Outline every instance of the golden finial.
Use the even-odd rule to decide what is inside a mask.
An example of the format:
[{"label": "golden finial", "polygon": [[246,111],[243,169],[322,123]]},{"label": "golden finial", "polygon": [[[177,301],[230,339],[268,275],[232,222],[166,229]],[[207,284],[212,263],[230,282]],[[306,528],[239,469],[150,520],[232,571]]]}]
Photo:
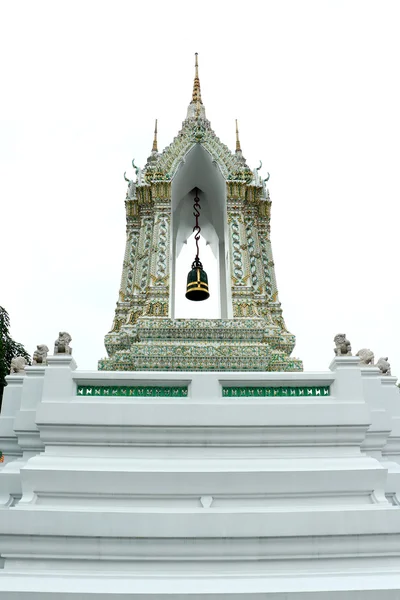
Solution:
[{"label": "golden finial", "polygon": [[236,152],[241,151],[241,148],[239,138],[238,123],[237,119],[235,120],[236,124]]},{"label": "golden finial", "polygon": [[154,138],[153,143],[152,152],[158,152],[157,141],[157,120],[156,118],[155,123]]},{"label": "golden finial", "polygon": [[192,99],[192,103],[201,104],[202,104],[201,94],[200,83],[198,72],[198,54],[196,51],[195,56],[195,75],[193,89]]}]

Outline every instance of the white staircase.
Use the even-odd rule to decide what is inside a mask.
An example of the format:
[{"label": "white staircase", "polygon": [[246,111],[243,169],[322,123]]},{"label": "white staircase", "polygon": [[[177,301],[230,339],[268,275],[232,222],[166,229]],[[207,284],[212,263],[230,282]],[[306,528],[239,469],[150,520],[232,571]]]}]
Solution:
[{"label": "white staircase", "polygon": [[[0,597],[9,600],[180,599],[357,600],[400,599],[400,428],[400,396],[393,377],[382,377],[377,368],[361,369],[357,357],[336,357],[327,373],[270,373],[100,372],[76,371],[73,357],[60,355],[48,358],[48,367],[27,367],[25,379],[10,376],[0,419],[0,446],[7,459],[0,473],[0,549],[4,567],[0,571]],[[14,432],[10,426],[14,406]]]}]

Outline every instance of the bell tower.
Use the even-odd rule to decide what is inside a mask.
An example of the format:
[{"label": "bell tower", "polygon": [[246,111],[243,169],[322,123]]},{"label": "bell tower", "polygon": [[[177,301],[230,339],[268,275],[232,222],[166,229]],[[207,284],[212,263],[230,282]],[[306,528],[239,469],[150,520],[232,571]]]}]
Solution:
[{"label": "bell tower", "polygon": [[[202,100],[196,53],[193,93],[182,128],[169,146],[159,153],[156,121],[152,151],[143,170],[131,162],[137,177],[131,181],[124,175],[128,185],[125,203],[127,224],[126,231],[127,237],[120,288],[112,329],[104,338],[108,357],[99,361],[99,370],[260,371],[302,371],[302,362],[290,356],[295,344],[295,337],[287,330],[279,301],[270,238],[271,203],[265,179],[260,176],[261,166],[253,170],[249,168],[242,153],[236,121],[236,148],[234,153],[218,139],[206,117]],[[220,319],[175,319],[175,277],[177,256],[199,224],[203,236],[217,260],[219,279]],[[194,264],[188,264],[188,299],[196,281],[204,292],[205,288]],[[190,299],[202,300],[208,296],[204,293],[198,297]],[[193,241],[193,257],[198,257]]]}]

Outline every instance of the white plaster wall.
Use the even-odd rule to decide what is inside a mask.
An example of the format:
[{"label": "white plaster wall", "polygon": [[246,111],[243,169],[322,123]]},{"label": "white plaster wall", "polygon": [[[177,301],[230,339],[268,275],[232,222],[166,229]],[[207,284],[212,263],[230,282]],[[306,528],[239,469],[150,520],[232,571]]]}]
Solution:
[{"label": "white plaster wall", "polygon": [[[316,599],[400,598],[400,510],[396,504],[398,476],[388,460],[380,458],[393,431],[392,417],[396,412],[390,379],[360,369],[358,358],[338,357],[326,373],[123,373],[78,371],[71,356],[49,357],[32,432],[38,431],[43,449],[30,456],[18,475],[22,492],[21,501],[0,505],[0,548],[5,567],[0,570],[0,598],[34,599],[96,598],[221,598]],[[120,397],[76,396],[76,385],[189,385],[188,397]],[[305,397],[222,397],[222,386],[239,386],[331,386],[331,396]],[[0,471],[0,490],[10,496]],[[25,378],[23,397],[34,378]]]}]

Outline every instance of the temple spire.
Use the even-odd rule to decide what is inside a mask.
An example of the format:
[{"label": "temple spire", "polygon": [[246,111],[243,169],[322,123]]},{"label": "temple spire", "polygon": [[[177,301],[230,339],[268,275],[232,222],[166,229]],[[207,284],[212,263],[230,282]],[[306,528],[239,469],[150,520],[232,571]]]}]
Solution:
[{"label": "temple spire", "polygon": [[198,104],[202,104],[201,94],[200,83],[198,72],[198,54],[196,51],[195,56],[195,74],[193,88],[192,99],[192,103]]},{"label": "temple spire", "polygon": [[152,148],[150,156],[148,157],[146,167],[156,162],[157,161],[159,156],[158,152],[157,131],[157,127],[158,121],[159,120],[155,119],[155,123],[154,136]]},{"label": "temple spire", "polygon": [[155,121],[154,139],[153,141],[152,152],[158,152],[157,137],[157,118]]},{"label": "temple spire", "polygon": [[239,137],[238,123],[237,119],[235,120],[236,126],[236,152],[241,152],[241,149]]},{"label": "temple spire", "polygon": [[192,118],[199,119],[205,119],[205,109],[201,97],[201,92],[199,76],[198,69],[198,53],[195,53],[195,74],[193,86],[192,98],[188,108],[187,115],[188,120]]}]

